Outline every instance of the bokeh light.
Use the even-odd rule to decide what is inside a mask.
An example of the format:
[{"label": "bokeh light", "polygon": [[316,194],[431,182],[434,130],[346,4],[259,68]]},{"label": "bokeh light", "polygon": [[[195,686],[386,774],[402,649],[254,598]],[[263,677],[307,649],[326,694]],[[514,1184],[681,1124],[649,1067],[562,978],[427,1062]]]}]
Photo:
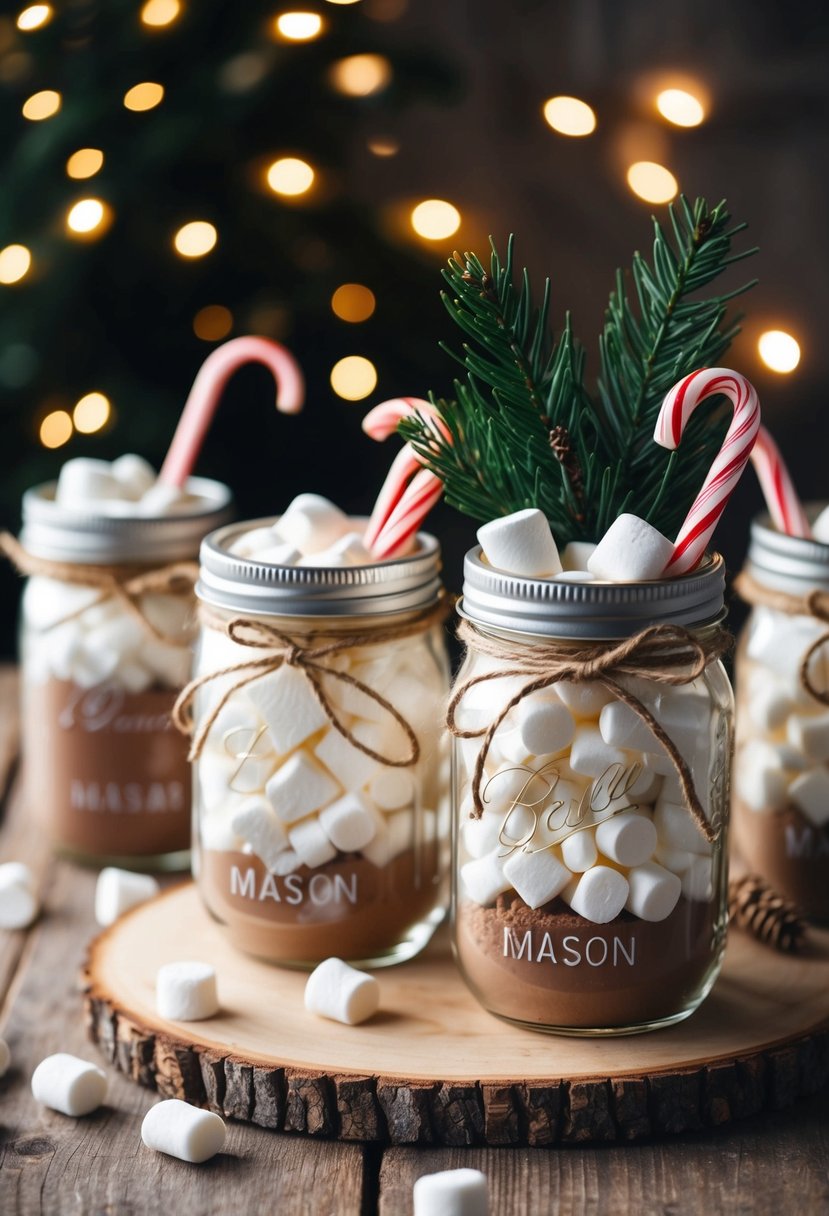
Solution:
[{"label": "bokeh light", "polygon": [[800,361],[801,355],[800,346],[794,336],[784,330],[769,330],[761,334],[758,340],[758,352],[763,363],[771,370],[781,374],[787,374],[795,370]]},{"label": "bokeh light", "polygon": [[390,83],[392,76],[392,67],[388,59],[379,54],[358,54],[341,59],[332,65],[329,74],[330,81],[336,90],[346,95],[358,97],[369,96],[382,90]]},{"label": "bokeh light", "polygon": [[677,126],[690,128],[700,125],[705,119],[705,109],[701,99],[685,89],[675,88],[668,88],[661,91],[656,98],[656,107],[660,114],[669,122]]},{"label": "bokeh light", "polygon": [[218,237],[217,230],[213,224],[206,221],[197,220],[186,223],[175,233],[173,241],[175,250],[180,256],[193,259],[205,256],[215,247]]},{"label": "bokeh light", "polygon": [[336,316],[345,321],[352,323],[360,323],[371,317],[375,310],[376,304],[374,293],[366,286],[356,283],[345,283],[336,289],[331,298],[331,307]]},{"label": "bokeh light", "polygon": [[550,127],[558,133],[572,137],[585,137],[595,130],[597,121],[595,112],[587,103],[575,97],[562,95],[551,98],[544,103],[543,110],[544,117]]},{"label": "bokeh light", "polygon": [[205,341],[218,341],[227,336],[233,327],[233,315],[229,309],[222,305],[209,305],[200,309],[193,318],[193,331],[198,338]]},{"label": "bokeh light", "polygon": [[369,139],[367,145],[370,152],[377,157],[385,158],[394,156],[399,152],[400,148],[399,142],[389,137],[378,136]]},{"label": "bokeh light", "polygon": [[125,108],[132,111],[139,112],[150,110],[160,104],[164,96],[164,87],[158,82],[141,82],[130,88],[124,96],[123,103]]},{"label": "bokeh light", "polygon": [[89,236],[100,235],[107,226],[111,217],[111,212],[108,206],[100,199],[91,197],[82,199],[72,205],[67,214],[66,227],[70,234],[81,236]]},{"label": "bokeh light", "polygon": [[179,0],[147,0],[141,11],[140,18],[143,24],[155,28],[167,26],[176,20],[180,13],[181,7]]},{"label": "bokeh light", "polygon": [[98,173],[104,164],[104,153],[99,149],[90,147],[79,149],[69,157],[66,163],[66,171],[68,176],[73,179],[87,179]]},{"label": "bokeh light", "polygon": [[62,101],[61,94],[54,90],[46,89],[29,96],[23,104],[21,111],[24,117],[30,121],[41,121],[53,116],[60,110]]},{"label": "bokeh light", "polygon": [[410,220],[412,227],[417,234],[427,240],[439,240],[446,239],[457,231],[461,223],[461,214],[455,206],[444,200],[431,199],[425,200],[414,207],[411,213]]},{"label": "bokeh light", "polygon": [[68,442],[73,432],[73,425],[72,420],[68,412],[64,410],[55,410],[46,415],[41,422],[39,429],[39,436],[41,444],[47,448],[54,449],[62,446]]},{"label": "bokeh light", "polygon": [[319,37],[323,29],[323,19],[318,13],[307,11],[289,11],[281,14],[277,17],[274,24],[277,35],[287,41],[302,42],[311,41]]},{"label": "bokeh light", "polygon": [[28,274],[32,260],[30,251],[26,246],[19,244],[11,244],[0,250],[0,283],[8,285],[19,282]]},{"label": "bokeh light", "polygon": [[315,173],[311,165],[299,158],[293,157],[284,157],[276,160],[269,167],[266,174],[267,184],[274,193],[286,196],[297,196],[306,193],[312,187],[315,177]]},{"label": "bokeh light", "polygon": [[17,28],[25,33],[41,28],[48,23],[53,15],[53,8],[48,4],[35,4],[29,6],[21,11],[16,20]]},{"label": "bokeh light", "polygon": [[102,392],[94,391],[82,396],[73,408],[72,421],[76,430],[85,434],[95,433],[105,426],[110,417],[111,411],[111,405],[109,400]]},{"label": "bokeh light", "polygon": [[374,364],[363,356],[353,355],[342,358],[333,366],[330,376],[330,383],[335,393],[344,400],[355,401],[362,400],[373,392],[377,384],[377,373]]},{"label": "bokeh light", "polygon": [[647,161],[637,161],[629,167],[627,173],[627,182],[632,192],[645,201],[656,204],[668,202],[675,197],[679,189],[677,179],[667,168],[655,162]]}]

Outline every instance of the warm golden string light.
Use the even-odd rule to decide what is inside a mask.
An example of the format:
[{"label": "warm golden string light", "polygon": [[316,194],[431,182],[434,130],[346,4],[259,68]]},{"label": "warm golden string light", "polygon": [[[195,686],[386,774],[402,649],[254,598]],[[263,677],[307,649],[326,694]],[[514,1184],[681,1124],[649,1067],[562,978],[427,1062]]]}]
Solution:
[{"label": "warm golden string light", "polygon": [[46,415],[40,423],[39,436],[41,444],[46,448],[53,449],[60,447],[67,443],[73,434],[73,425],[72,420],[68,412],[64,410],[55,410]]},{"label": "warm golden string light", "polygon": [[454,205],[444,200],[429,199],[421,202],[412,209],[410,220],[413,229],[421,237],[428,240],[439,240],[446,239],[457,231],[461,223],[461,214]]},{"label": "warm golden string light", "polygon": [[679,189],[677,179],[667,168],[655,162],[639,161],[631,165],[627,172],[627,181],[632,192],[645,201],[656,204],[667,203],[675,197]]},{"label": "warm golden string light", "polygon": [[346,283],[337,288],[331,299],[331,307],[334,314],[342,320],[352,323],[360,323],[371,317],[375,310],[376,304],[374,293],[366,286],[356,283]]},{"label": "warm golden string light", "polygon": [[0,250],[0,284],[10,285],[21,281],[29,272],[31,265],[32,259],[30,250],[25,246],[20,244],[11,244]]},{"label": "warm golden string light", "polygon": [[304,194],[310,190],[315,180],[315,173],[311,165],[299,158],[293,157],[282,157],[273,162],[269,167],[266,176],[267,184],[274,193],[285,196],[296,196]]},{"label": "warm golden string light", "polygon": [[667,88],[658,93],[655,104],[658,111],[667,121],[677,126],[690,128],[700,125],[704,120],[706,115],[704,106],[700,98],[687,90],[678,88]]},{"label": "warm golden string light", "polygon": [[324,23],[322,17],[317,13],[309,11],[289,11],[281,14],[275,19],[274,26],[277,36],[287,41],[302,42],[311,41],[319,37],[323,30]]},{"label": "warm golden string light", "polygon": [[230,310],[222,305],[209,305],[200,309],[193,318],[193,331],[200,340],[213,342],[221,340],[231,332],[233,325],[233,316]]},{"label": "warm golden string light", "polygon": [[104,164],[104,153],[98,148],[83,148],[78,150],[69,157],[66,163],[66,171],[68,176],[73,179],[87,179],[98,173]]},{"label": "warm golden string light", "polygon": [[795,370],[799,364],[801,356],[800,346],[794,336],[784,330],[769,330],[761,334],[758,340],[758,352],[763,363],[771,370],[780,374],[788,374]]},{"label": "warm golden string light", "polygon": [[210,222],[197,220],[188,222],[176,231],[173,240],[174,248],[179,255],[186,258],[193,259],[205,256],[215,247],[218,237],[217,228]]},{"label": "warm golden string light", "polygon": [[348,401],[362,400],[373,392],[377,384],[377,373],[374,364],[368,359],[362,356],[352,355],[340,359],[333,367],[330,374],[330,382],[335,394]]},{"label": "warm golden string light", "polygon": [[102,392],[94,391],[83,395],[73,408],[72,421],[76,430],[84,434],[92,434],[103,428],[109,420],[111,412],[111,405],[109,400]]},{"label": "warm golden string light", "polygon": [[396,140],[386,137],[374,137],[368,140],[367,146],[370,152],[375,156],[383,158],[395,156],[400,151],[400,145]]},{"label": "warm golden string light", "polygon": [[87,237],[101,235],[109,224],[112,213],[107,204],[98,198],[91,197],[79,200],[69,208],[66,219],[66,225],[68,232],[72,235]]},{"label": "warm golden string light", "polygon": [[53,15],[52,5],[41,3],[28,6],[19,13],[16,22],[17,28],[25,33],[41,28],[49,22]]},{"label": "warm golden string light", "polygon": [[585,137],[595,130],[597,124],[596,113],[587,103],[575,97],[561,95],[548,99],[543,106],[543,115],[549,126],[558,133],[572,137]]},{"label": "warm golden string light", "polygon": [[159,105],[164,98],[164,87],[158,82],[140,82],[129,89],[124,96],[123,103],[126,109],[137,112],[147,111]]},{"label": "warm golden string light", "polygon": [[179,0],[147,0],[141,11],[140,18],[142,23],[147,26],[158,28],[167,26],[176,20],[180,14],[181,8]]},{"label": "warm golden string light", "polygon": [[29,96],[23,104],[21,112],[28,121],[42,121],[55,115],[61,109],[62,97],[58,91],[46,89]]},{"label": "warm golden string light", "polygon": [[387,87],[392,78],[392,65],[386,57],[376,54],[358,54],[341,59],[332,65],[329,74],[329,78],[334,88],[346,95],[358,97],[370,96]]}]

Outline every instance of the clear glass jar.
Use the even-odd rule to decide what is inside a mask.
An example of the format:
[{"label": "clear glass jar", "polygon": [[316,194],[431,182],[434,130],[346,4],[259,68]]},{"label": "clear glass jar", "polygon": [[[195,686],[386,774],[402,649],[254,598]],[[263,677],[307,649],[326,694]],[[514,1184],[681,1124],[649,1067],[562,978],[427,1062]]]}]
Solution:
[{"label": "clear glass jar", "polygon": [[[257,521],[220,530],[203,543],[198,591],[206,616],[194,674],[204,680],[194,702],[194,736],[209,725],[194,771],[195,871],[203,901],[239,949],[282,965],[309,967],[332,955],[355,963],[376,966],[405,960],[422,949],[445,914],[449,873],[448,750],[440,727],[449,678],[443,627],[434,611],[441,598],[439,546],[423,533],[413,556],[376,564],[342,568],[282,567],[234,556],[228,550],[243,531],[275,521]],[[355,747],[329,720],[302,665],[276,661],[265,670],[215,675],[280,649],[281,638],[302,650],[334,644],[335,650],[318,659],[321,666],[362,682],[395,708],[415,732],[420,756],[414,764],[386,765]],[[315,669],[332,717],[357,740],[388,760],[405,761],[412,748],[405,732],[385,706],[347,681]],[[265,644],[265,649],[231,639],[227,632]],[[413,631],[394,640],[383,633],[411,626]]]},{"label": "clear glass jar", "polygon": [[[229,517],[230,491],[219,482],[190,478],[191,504],[164,517],[108,516],[67,509],[54,502],[54,483],[33,488],[24,495],[21,566],[31,568],[21,604],[22,751],[27,802],[58,850],[84,863],[135,868],[182,869],[190,862],[190,775],[184,743],[172,724],[171,711],[178,692],[189,678],[195,625],[194,562],[202,536]],[[105,583],[111,575],[131,595],[132,608]],[[173,566],[190,561],[192,572],[176,578]]]},{"label": "clear glass jar", "polygon": [[[483,815],[474,817],[471,776],[482,740],[454,739],[455,881],[453,887],[454,949],[462,974],[475,996],[491,1013],[527,1028],[576,1035],[628,1034],[670,1024],[689,1016],[710,991],[721,965],[727,919],[726,827],[733,712],[732,691],[721,663],[715,660],[691,683],[670,687],[642,677],[616,677],[663,726],[690,768],[697,797],[717,839],[710,844],[685,805],[674,763],[642,719],[597,682],[560,682],[526,696],[510,712],[493,737],[481,785]],[[638,584],[533,580],[497,574],[473,551],[467,555],[461,613],[485,639],[499,638],[513,651],[531,653],[546,641],[565,648],[629,637],[652,623],[684,625],[703,645],[722,617],[724,578],[722,558],[708,559],[702,570],[678,579]],[[511,676],[471,686],[460,703],[456,724],[465,731],[487,728],[531,676]],[[455,685],[511,665],[470,647]]]},{"label": "clear glass jar", "polygon": [[[761,876],[811,918],[829,921],[829,707],[813,696],[801,682],[800,667],[809,648],[829,632],[829,625],[809,615],[757,603],[741,634],[735,665],[737,701],[737,741],[732,801],[733,837],[736,850],[752,872]],[[811,591],[829,592],[829,545],[782,535],[764,517],[753,524],[746,572],[764,594],[780,593],[804,604]],[[810,680],[819,692],[829,691],[829,648],[820,648],[809,665]]]}]

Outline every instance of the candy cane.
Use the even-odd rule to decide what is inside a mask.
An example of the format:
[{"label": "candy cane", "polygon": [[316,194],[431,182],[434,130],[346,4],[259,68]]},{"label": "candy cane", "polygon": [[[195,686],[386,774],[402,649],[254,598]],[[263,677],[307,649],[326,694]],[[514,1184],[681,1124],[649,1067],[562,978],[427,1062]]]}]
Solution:
[{"label": "candy cane", "polygon": [[285,413],[295,413],[301,409],[304,398],[304,380],[301,370],[289,352],[279,344],[261,337],[247,336],[233,339],[214,350],[205,360],[194,381],[160,472],[159,481],[181,488],[194,467],[199,452],[228,380],[241,367],[250,362],[261,362],[271,370],[277,385],[276,408]]},{"label": "candy cane", "polygon": [[399,553],[418,530],[424,518],[439,500],[443,492],[443,482],[427,469],[421,469],[410,481],[371,548],[372,555],[379,559],[389,558]]},{"label": "candy cane", "polygon": [[723,511],[749,459],[760,425],[760,409],[758,397],[752,385],[740,374],[724,367],[694,371],[672,388],[664,400],[656,423],[654,438],[659,445],[671,450],[677,449],[691,415],[704,400],[714,395],[725,395],[733,405],[734,415],[723,444],[677,536],[672,554],[663,574],[678,575],[692,571],[702,558]]},{"label": "candy cane", "polygon": [[769,512],[778,531],[793,537],[811,538],[811,530],[809,522],[777,444],[764,426],[760,426],[756,442],[751,454],[752,463],[760,484]]},{"label": "candy cane", "polygon": [[[442,480],[421,467],[422,460],[410,445],[406,444],[395,458],[377,498],[364,537],[364,543],[377,558],[387,558],[400,551],[441,496],[443,488]],[[451,435],[435,407],[426,400],[415,398],[398,398],[384,402],[372,409],[364,418],[362,425],[365,432],[380,442],[395,432],[401,419],[419,414],[447,439]]]}]

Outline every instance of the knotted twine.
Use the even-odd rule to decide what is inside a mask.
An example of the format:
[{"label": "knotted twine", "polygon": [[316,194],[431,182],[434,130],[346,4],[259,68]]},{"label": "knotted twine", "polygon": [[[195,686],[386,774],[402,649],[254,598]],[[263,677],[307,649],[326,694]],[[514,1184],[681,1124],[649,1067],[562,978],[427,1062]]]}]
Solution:
[{"label": "knotted twine", "polygon": [[[701,638],[678,625],[653,625],[620,642],[593,642],[577,646],[546,640],[518,648],[499,638],[483,633],[469,621],[461,620],[457,637],[472,651],[499,660],[499,669],[475,676],[456,686],[447,709],[447,727],[457,738],[483,738],[472,775],[473,818],[480,818],[483,812],[481,789],[485,763],[493,738],[511,710],[529,696],[562,681],[598,683],[634,711],[666,751],[677,774],[685,802],[701,834],[710,842],[716,841],[720,825],[710,823],[700,803],[689,768],[669,735],[638,697],[620,684],[619,677],[636,677],[672,687],[691,683],[732,646],[730,633],[716,626]],[[525,680],[520,689],[507,699],[488,727],[466,731],[457,724],[457,713],[466,695],[477,685],[514,676]]]},{"label": "knotted twine", "polygon": [[[378,691],[345,671],[341,671],[325,662],[353,648],[380,645],[423,633],[446,618],[451,607],[448,597],[442,596],[437,603],[413,615],[404,624],[380,626],[343,633],[310,632],[300,639],[262,620],[240,617],[227,621],[202,608],[201,617],[204,625],[224,634],[237,645],[263,652],[238,663],[202,675],[192,680],[179,694],[172,712],[173,723],[181,732],[192,737],[188,758],[192,762],[200,756],[207,738],[221,711],[232,697],[249,684],[284,667],[293,668],[303,675],[331,726],[354,747],[384,766],[404,768],[416,764],[420,757],[420,745],[416,734],[407,718]],[[402,758],[384,755],[359,740],[340,719],[323,686],[327,677],[356,689],[380,707],[400,728],[407,740],[408,750]],[[196,730],[193,715],[193,701],[198,691],[219,678],[239,676],[224,692]]]},{"label": "knotted twine", "polygon": [[[734,581],[734,588],[742,599],[753,606],[763,606],[792,615],[810,616],[817,621],[829,626],[829,592],[817,589],[802,597],[767,587],[756,580],[744,569]],[[806,692],[823,705],[829,706],[829,689],[821,691],[813,684],[809,669],[813,658],[829,641],[829,629],[826,630],[805,651],[798,670],[800,684]]]},{"label": "knotted twine", "polygon": [[12,563],[19,573],[29,576],[41,576],[74,585],[101,589],[97,599],[55,621],[42,632],[47,632],[80,616],[90,608],[112,598],[155,640],[182,647],[184,640],[181,635],[170,635],[157,628],[146,615],[140,604],[141,597],[150,593],[177,596],[191,596],[198,577],[198,564],[194,562],[179,562],[136,573],[135,566],[96,565],[46,559],[32,554],[10,533],[4,531],[0,536],[0,550]]}]

